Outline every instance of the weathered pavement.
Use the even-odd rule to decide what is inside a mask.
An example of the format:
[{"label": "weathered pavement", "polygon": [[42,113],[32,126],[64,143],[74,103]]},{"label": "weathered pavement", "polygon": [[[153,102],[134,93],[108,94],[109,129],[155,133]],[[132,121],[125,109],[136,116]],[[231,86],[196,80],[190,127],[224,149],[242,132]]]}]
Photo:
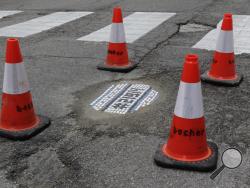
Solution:
[{"label": "weathered pavement", "polygon": [[[210,173],[204,173],[158,168],[153,161],[153,155],[159,143],[167,138],[176,98],[184,56],[188,53],[196,53],[200,56],[201,72],[207,70],[212,58],[212,51],[194,49],[190,48],[209,31],[187,32],[181,32],[184,26],[190,23],[196,23],[204,26],[208,29],[214,28],[225,12],[231,12],[235,14],[250,14],[250,3],[246,0],[220,1],[204,0],[166,0],[129,0],[125,1],[113,0],[94,1],[90,0],[56,0],[52,2],[48,0],[2,0],[0,4],[1,10],[25,10],[14,21],[11,16],[5,18],[0,21],[0,27],[12,24],[56,11],[74,10],[91,11],[95,13],[54,29],[24,38],[20,40],[32,91],[35,106],[38,113],[51,117],[52,123],[50,127],[36,137],[24,142],[15,142],[0,138],[0,187],[6,188],[13,187],[61,187],[181,187],[250,187],[250,132],[249,97],[250,91],[249,68],[250,54],[244,54],[237,56],[237,65],[238,71],[244,74],[244,81],[239,87],[233,88],[218,87],[203,83],[204,106],[208,139],[218,143],[220,154],[228,147],[235,146],[241,150],[244,158],[241,166],[234,170],[224,170],[213,182],[209,177]],[[111,19],[111,10],[116,5],[121,5],[126,16],[135,11],[176,12],[177,14],[143,37],[129,45],[129,52],[132,60],[140,63],[138,68],[127,74],[113,73],[96,70],[96,65],[105,59],[107,43],[82,42],[76,39],[109,24]],[[94,111],[89,105],[97,96],[112,84],[121,82],[126,81],[149,84],[159,92],[159,98],[151,105],[133,114],[115,115]],[[0,51],[1,61],[4,62],[5,38],[0,37]],[[3,76],[3,64],[0,68],[1,83]]]}]

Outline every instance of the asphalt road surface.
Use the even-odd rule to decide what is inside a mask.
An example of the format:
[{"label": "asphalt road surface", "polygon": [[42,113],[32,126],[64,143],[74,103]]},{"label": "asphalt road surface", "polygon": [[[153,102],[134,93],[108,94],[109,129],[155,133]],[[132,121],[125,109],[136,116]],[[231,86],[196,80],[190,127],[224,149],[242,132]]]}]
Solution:
[{"label": "asphalt road surface", "polygon": [[[207,70],[212,59],[213,51],[192,48],[206,33],[215,28],[225,12],[231,12],[238,15],[250,15],[250,2],[245,0],[176,0],[57,0],[0,0],[0,10],[20,10],[24,12],[3,17],[0,21],[1,28],[60,11],[90,11],[94,13],[56,27],[19,39],[23,54],[26,68],[32,90],[34,104],[38,113],[49,116],[52,120],[51,126],[40,134],[27,141],[17,142],[0,138],[0,188],[7,188],[18,187],[22,188],[79,187],[90,187],[94,188],[105,187],[151,187],[155,188],[166,187],[250,187],[250,99],[250,55],[245,53],[236,56],[237,70],[244,75],[244,80],[239,87],[220,87],[207,84],[202,84],[207,133],[208,139],[218,144],[220,155],[227,147],[237,147],[243,154],[243,161],[240,167],[233,170],[225,169],[214,181],[209,178],[211,173],[206,173],[160,168],[154,164],[153,156],[159,143],[167,138],[174,108],[184,58],[187,53],[195,53],[199,55],[201,68],[201,72]],[[134,42],[128,44],[130,59],[140,65],[134,70],[127,74],[102,71],[96,70],[96,65],[105,60],[107,42],[89,42],[76,39],[109,25],[111,21],[113,7],[118,5],[122,7],[124,16],[137,12],[172,12],[176,14]],[[99,112],[92,109],[89,104],[111,85],[121,82],[128,82],[148,84],[159,93],[159,97],[150,105],[134,113],[121,115]],[[2,36],[0,40],[0,55],[2,64],[0,68],[0,81],[2,81],[6,37]],[[198,30],[184,27],[195,23]],[[219,159],[218,165],[222,164]]]}]

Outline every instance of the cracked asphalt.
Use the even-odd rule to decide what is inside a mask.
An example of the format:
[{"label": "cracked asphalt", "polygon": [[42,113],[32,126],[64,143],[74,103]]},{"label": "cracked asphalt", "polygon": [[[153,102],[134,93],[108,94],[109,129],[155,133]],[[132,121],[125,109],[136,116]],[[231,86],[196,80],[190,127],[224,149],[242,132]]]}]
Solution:
[{"label": "cracked asphalt", "polygon": [[[208,70],[214,52],[190,48],[197,42],[222,19],[224,12],[231,12],[237,14],[250,14],[250,2],[246,0],[184,0],[101,0],[97,1],[89,0],[1,0],[0,4],[1,10],[23,10],[15,20],[10,16],[3,18],[0,22],[0,27],[17,23],[39,16],[58,11],[93,11],[94,13],[56,28],[25,38],[20,39],[21,46],[27,72],[32,90],[33,100],[37,113],[51,117],[52,125],[40,134],[27,141],[18,142],[0,138],[0,188],[46,188],[89,187],[93,188],[110,187],[152,187],[156,188],[169,187],[220,187],[245,188],[250,187],[250,117],[249,113],[250,105],[249,99],[250,93],[249,67],[250,55],[244,54],[236,56],[237,70],[245,75],[241,86],[232,88],[202,84],[206,125],[207,138],[217,144],[219,148],[219,157],[227,147],[237,147],[243,154],[243,161],[240,167],[233,170],[225,169],[214,181],[209,178],[211,173],[206,173],[160,168],[153,163],[153,156],[159,143],[165,140],[168,135],[176,99],[184,57],[188,53],[195,53],[199,55],[201,72]],[[132,44],[128,44],[130,59],[140,64],[136,69],[127,74],[106,72],[97,70],[96,65],[105,60],[107,43],[84,42],[75,40],[109,24],[112,16],[112,8],[118,5],[122,7],[124,16],[128,15],[136,11],[167,12],[177,12],[174,16]],[[150,84],[159,93],[159,97],[150,105],[134,113],[123,115],[110,114],[95,111],[88,105],[112,84],[126,82]],[[6,38],[0,37],[0,56],[2,63],[0,67],[0,78],[2,83],[4,63],[5,43]],[[197,24],[204,29],[194,32],[191,24]],[[218,160],[218,167],[222,162]]]}]

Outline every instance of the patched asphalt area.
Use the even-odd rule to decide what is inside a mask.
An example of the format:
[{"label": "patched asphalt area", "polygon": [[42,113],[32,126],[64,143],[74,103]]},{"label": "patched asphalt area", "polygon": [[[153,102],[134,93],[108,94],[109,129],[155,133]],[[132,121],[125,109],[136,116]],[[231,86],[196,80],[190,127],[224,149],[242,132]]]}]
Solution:
[{"label": "patched asphalt area", "polygon": [[[247,14],[250,6],[242,1],[234,1],[231,6],[221,2],[190,0],[180,6],[180,1],[168,1],[164,5],[160,0],[151,5],[149,1],[143,3],[139,0],[120,3],[124,8],[124,15],[128,15],[135,11],[162,11],[177,12],[177,15],[168,20],[151,32],[134,43],[128,45],[130,58],[134,61],[140,63],[136,69],[127,74],[113,73],[97,70],[95,65],[104,61],[107,43],[81,42],[76,39],[109,24],[111,15],[110,11],[113,6],[119,3],[114,1],[104,2],[97,4],[87,1],[78,5],[75,0],[71,3],[65,2],[59,5],[49,6],[49,2],[42,7],[35,6],[43,3],[26,4],[22,3],[17,6],[32,12],[22,12],[18,20],[12,21],[8,17],[1,26],[32,18],[38,14],[50,13],[54,10],[72,9],[77,10],[96,11],[96,13],[45,32],[20,40],[37,112],[51,117],[52,123],[50,127],[32,139],[22,142],[15,142],[0,138],[0,180],[2,188],[13,187],[102,187],[250,187],[250,156],[249,99],[250,83],[249,54],[243,54],[236,57],[237,70],[245,75],[241,86],[232,88],[215,86],[208,84],[202,84],[207,133],[207,138],[218,144],[220,156],[227,147],[237,147],[243,152],[243,162],[241,166],[234,170],[225,169],[213,182],[209,177],[211,173],[206,173],[160,168],[154,164],[153,156],[159,143],[167,139],[176,99],[184,58],[187,53],[198,53],[200,61],[201,72],[208,70],[214,52],[190,48],[208,32],[207,28],[214,28],[223,15],[224,11],[232,11],[239,14]],[[93,110],[89,104],[111,85],[124,82],[149,84],[159,93],[159,97],[151,105],[141,109],[138,112],[124,115],[110,114]],[[5,38],[0,38],[0,56],[3,63]],[[8,4],[2,4],[4,8],[17,8],[13,0]],[[195,28],[204,28],[199,31],[194,32],[191,25],[196,23]],[[0,66],[0,78],[3,78],[3,66]],[[222,163],[218,159],[218,167]]]}]

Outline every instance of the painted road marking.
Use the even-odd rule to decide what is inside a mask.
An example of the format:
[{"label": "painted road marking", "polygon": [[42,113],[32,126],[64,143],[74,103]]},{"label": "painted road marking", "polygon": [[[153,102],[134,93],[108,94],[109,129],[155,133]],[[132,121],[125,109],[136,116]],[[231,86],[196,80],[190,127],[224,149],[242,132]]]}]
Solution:
[{"label": "painted road marking", "polygon": [[[235,54],[248,53],[250,53],[250,16],[246,15],[233,15],[234,35],[234,50]],[[197,43],[193,46],[193,48],[197,48],[211,50],[215,50],[216,47],[217,37],[219,33],[222,22],[221,20],[217,25],[217,28],[212,30],[208,33]]]},{"label": "painted road marking", "polygon": [[148,95],[144,98],[141,98],[143,99],[139,101],[137,105],[135,105],[135,108],[134,106],[133,111],[136,111],[140,109],[138,108],[144,107],[148,105],[150,105],[150,103],[152,103],[156,98],[158,94],[158,92],[154,90],[151,90]]},{"label": "painted road marking", "polygon": [[[127,43],[132,43],[140,38],[170,18],[176,14],[174,13],[153,12],[136,12],[124,18],[124,23],[126,38]],[[76,40],[86,41],[107,42],[109,42],[111,28],[111,24],[97,31],[91,33]]]},{"label": "painted road marking", "polygon": [[0,36],[19,37],[26,37],[43,31],[48,30],[66,23],[80,18],[88,15],[92,13],[93,12],[56,12],[51,14],[33,19],[28,21],[13,25],[1,28],[0,31]]},{"label": "painted road marking", "polygon": [[134,84],[122,83],[124,84],[113,85],[106,90],[101,96],[96,99],[90,104],[95,110],[107,112],[112,113],[122,114],[126,114],[128,112],[134,112],[138,110],[142,107],[149,105],[155,100],[158,94],[158,92],[152,89],[149,85],[139,84]]},{"label": "painted road marking", "polygon": [[16,11],[12,10],[14,11],[0,11],[0,19],[7,16],[13,15],[19,13],[23,12],[21,11]]},{"label": "painted road marking", "polygon": [[105,110],[108,106],[111,103],[122,93],[130,86],[130,85],[126,83],[124,84],[120,84],[116,86],[113,85],[109,88],[99,97],[94,101],[91,104],[95,110]]},{"label": "painted road marking", "polygon": [[125,114],[135,105],[137,101],[141,99],[144,94],[150,89],[150,86],[146,85],[138,84],[133,84],[118,98],[104,111],[107,112],[114,113]]},{"label": "painted road marking", "polygon": [[211,26],[206,26],[198,24],[188,23],[190,24],[182,25],[181,24],[180,28],[179,32],[181,33],[190,32],[195,32],[208,31],[214,28],[210,27]]}]

